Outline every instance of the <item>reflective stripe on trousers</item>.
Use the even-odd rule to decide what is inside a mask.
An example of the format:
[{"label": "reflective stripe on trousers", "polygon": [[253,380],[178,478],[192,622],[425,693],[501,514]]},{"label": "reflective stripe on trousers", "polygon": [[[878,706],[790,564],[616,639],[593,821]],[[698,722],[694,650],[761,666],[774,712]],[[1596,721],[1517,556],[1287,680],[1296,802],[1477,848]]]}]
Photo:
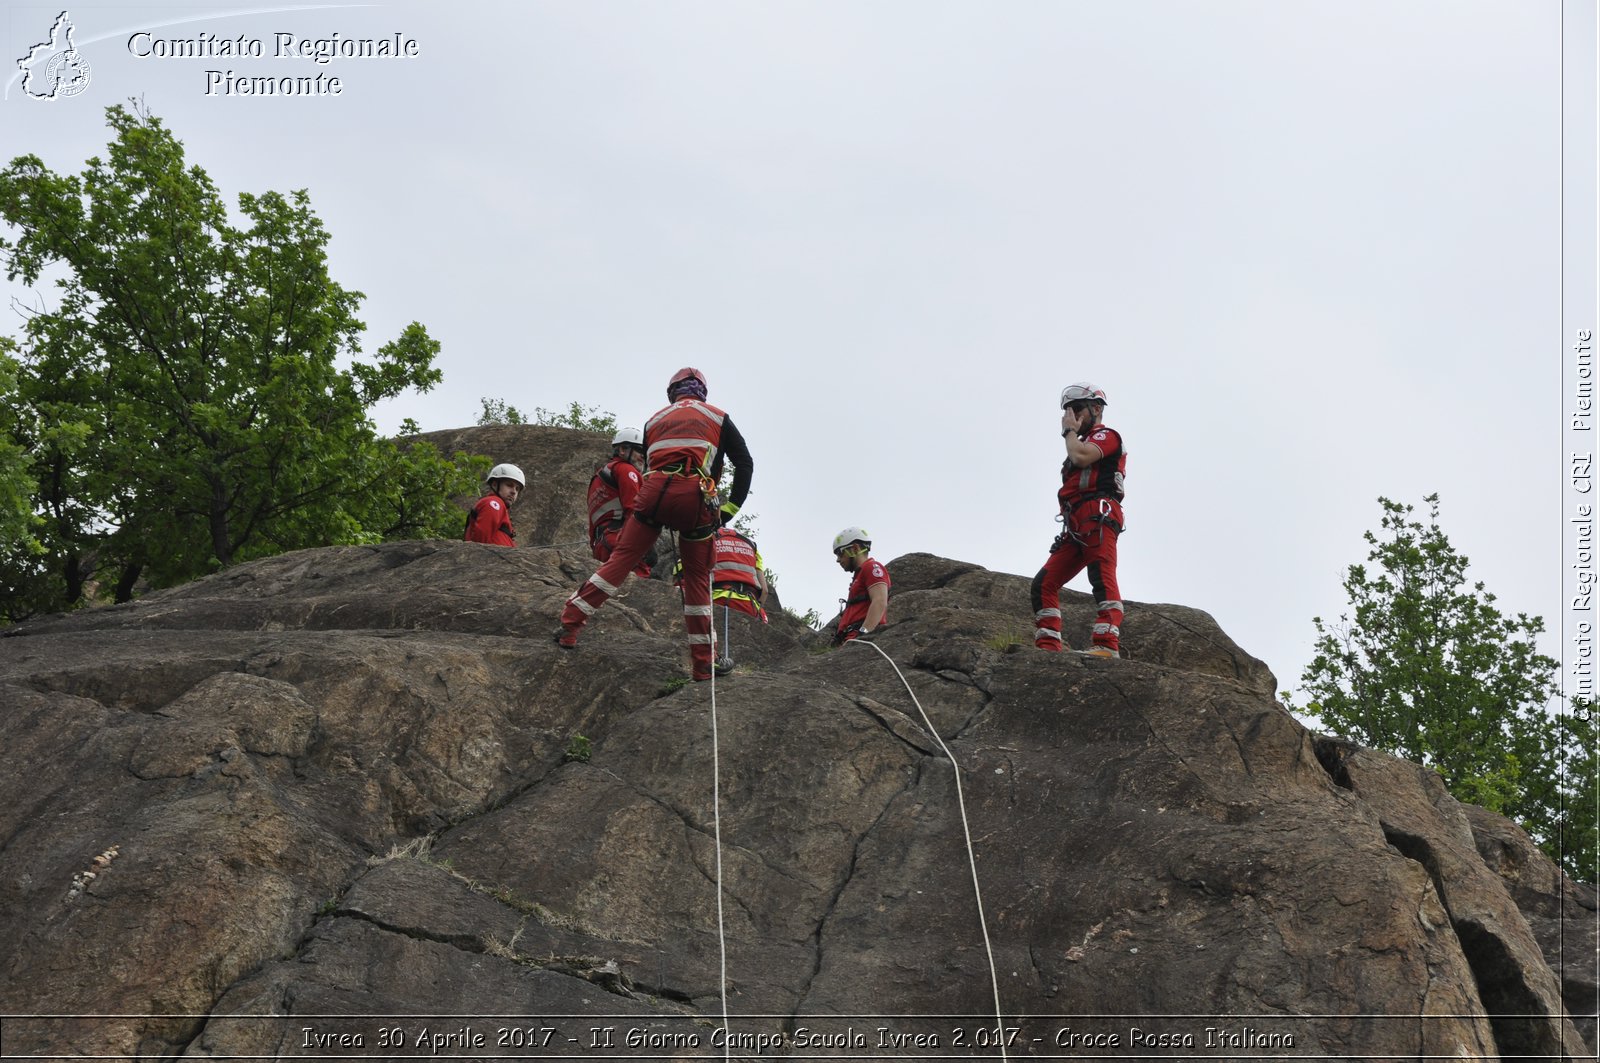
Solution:
[{"label": "reflective stripe on trousers", "polygon": [[[634,515],[627,519],[610,558],[570,598],[559,619],[564,626],[580,628],[622,585],[654,543],[659,530]],[[710,572],[714,557],[714,543],[710,537],[697,539],[680,538],[679,551],[684,567],[685,626],[689,635],[693,672],[698,677],[710,677],[712,659]],[[706,504],[698,478],[654,474],[646,478],[638,497],[638,513],[654,514],[661,524],[682,532],[702,531],[715,514]],[[704,612],[691,614],[688,607],[703,607]],[[707,637],[704,643],[693,640],[699,634]]]}]

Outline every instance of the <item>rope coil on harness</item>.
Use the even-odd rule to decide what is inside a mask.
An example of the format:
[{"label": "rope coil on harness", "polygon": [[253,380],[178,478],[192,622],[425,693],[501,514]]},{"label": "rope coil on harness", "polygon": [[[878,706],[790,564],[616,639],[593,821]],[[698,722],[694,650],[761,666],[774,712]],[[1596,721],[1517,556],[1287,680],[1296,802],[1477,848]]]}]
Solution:
[{"label": "rope coil on harness", "polygon": [[997,1026],[996,1043],[1003,1061],[1007,1058],[1005,1048],[1005,1029],[999,994],[998,977],[986,923],[971,833],[961,783],[961,768],[923,708],[902,672],[885,651],[874,643],[856,639],[844,644],[870,646],[891,665],[913,701],[927,729],[953,766],[957,800],[967,852],[983,941],[990,971]]}]

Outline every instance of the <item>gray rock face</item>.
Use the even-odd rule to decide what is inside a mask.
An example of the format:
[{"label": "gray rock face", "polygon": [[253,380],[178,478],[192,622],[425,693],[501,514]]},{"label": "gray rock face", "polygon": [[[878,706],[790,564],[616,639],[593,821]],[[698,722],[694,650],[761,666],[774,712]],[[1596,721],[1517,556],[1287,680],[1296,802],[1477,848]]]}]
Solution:
[{"label": "gray rock face", "polygon": [[1600,971],[1600,928],[1595,887],[1574,882],[1557,868],[1518,825],[1474,805],[1461,805],[1478,851],[1488,868],[1500,875],[1529,925],[1548,964],[1561,980],[1563,999],[1580,1033],[1592,1048],[1596,1042],[1595,1002],[1600,999],[1597,975]]},{"label": "gray rock face", "polygon": [[[7,1053],[189,1056],[406,1053],[702,1056],[722,1052],[718,866],[729,1022],[742,1055],[991,1055],[996,994],[1015,1055],[1282,1056],[1593,1058],[1593,894],[1569,883],[1510,824],[1447,798],[1432,775],[1382,754],[1315,739],[1273,700],[1273,677],[1196,609],[1129,602],[1120,662],[1033,650],[1025,579],[922,554],[893,561],[896,622],[875,639],[906,680],[868,644],[837,650],[778,610],[767,627],[734,617],[738,671],[715,684],[689,684],[677,592],[660,581],[631,581],[566,654],[547,641],[562,601],[593,567],[585,545],[503,550],[449,541],[306,551],[265,560],[129,604],[33,623],[0,638],[0,1007]],[[545,450],[465,443],[571,489],[593,464],[557,429],[525,429]],[[551,495],[558,514],[516,519],[525,544],[581,538],[581,500]],[[1093,604],[1069,593],[1065,623],[1085,629]],[[981,923],[965,838],[970,834],[985,920]]]}]

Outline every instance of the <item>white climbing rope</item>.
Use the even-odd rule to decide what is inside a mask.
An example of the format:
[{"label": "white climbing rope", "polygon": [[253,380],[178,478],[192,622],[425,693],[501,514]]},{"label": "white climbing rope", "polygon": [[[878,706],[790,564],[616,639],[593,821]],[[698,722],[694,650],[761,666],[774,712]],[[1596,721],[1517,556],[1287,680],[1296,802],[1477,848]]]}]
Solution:
[{"label": "white climbing rope", "polygon": [[576,540],[558,543],[540,544],[529,544],[528,549],[555,549],[587,544],[590,540],[587,538]]},{"label": "white climbing rope", "polygon": [[1002,1061],[1007,1058],[1005,1050],[1005,1027],[1001,1007],[998,984],[998,976],[986,923],[971,833],[961,783],[961,768],[923,708],[902,672],[885,651],[873,642],[855,639],[844,645],[866,645],[877,651],[893,668],[913,701],[927,729],[953,766],[958,805],[973,884],[981,931],[990,971],[997,1025],[996,1041]]},{"label": "white climbing rope", "polygon": [[[716,653],[713,648],[710,686],[711,724],[713,751],[713,812],[715,852],[717,927],[719,943],[719,983],[722,1011],[723,1040],[726,1060],[731,1060],[731,1039],[728,1022],[727,983],[727,962],[723,896],[722,846],[720,832],[720,763],[716,693]],[[708,602],[714,592],[712,577],[715,545],[713,540],[712,565],[707,569]],[[714,632],[714,617],[709,628]]]},{"label": "white climbing rope", "polygon": [[[974,850],[960,777],[961,769],[899,668],[883,649],[870,642],[862,642],[878,652],[893,668],[915,705],[929,733],[952,764],[959,810],[982,936],[989,968],[997,1023],[995,1042],[1002,1060],[1006,1060],[1004,1019],[999,996],[998,975],[986,922]],[[710,708],[713,761],[713,820],[714,832],[717,927],[719,946],[719,988],[722,1016],[724,1059],[732,1062],[732,1043],[727,996],[727,957],[723,889],[722,847],[720,825],[720,750],[716,696],[716,654],[714,649],[710,686]],[[708,600],[714,596],[712,572],[708,570]],[[714,633],[714,617],[710,627]]]}]

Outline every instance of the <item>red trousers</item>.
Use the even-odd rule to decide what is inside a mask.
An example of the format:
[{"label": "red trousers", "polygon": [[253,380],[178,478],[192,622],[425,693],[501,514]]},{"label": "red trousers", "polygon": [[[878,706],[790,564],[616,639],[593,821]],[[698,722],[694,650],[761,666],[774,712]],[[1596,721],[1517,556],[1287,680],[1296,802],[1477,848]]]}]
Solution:
[{"label": "red trousers", "polygon": [[1090,583],[1098,605],[1096,621],[1092,629],[1091,640],[1093,644],[1120,651],[1120,627],[1124,614],[1116,573],[1117,541],[1122,524],[1121,505],[1112,499],[1091,499],[1075,507],[1067,522],[1067,530],[1057,539],[1045,564],[1033,580],[1031,594],[1035,617],[1035,646],[1048,650],[1060,650],[1062,646],[1059,590],[1081,571],[1087,569]]},{"label": "red trousers", "polygon": [[[608,561],[618,545],[624,523],[616,522],[614,526],[600,529],[592,544],[592,554],[596,560],[603,562]],[[632,570],[634,575],[644,578],[649,578],[658,559],[653,550],[648,551],[638,565]],[[656,541],[652,538],[652,547]]]},{"label": "red trousers", "polygon": [[559,619],[566,629],[575,633],[619,588],[648,552],[663,526],[680,532],[679,551],[683,564],[684,617],[695,679],[710,679],[713,660],[710,572],[715,558],[712,536],[718,527],[718,510],[707,500],[699,477],[653,471],[647,473],[636,499],[634,512],[628,517],[609,559],[570,598]]}]

